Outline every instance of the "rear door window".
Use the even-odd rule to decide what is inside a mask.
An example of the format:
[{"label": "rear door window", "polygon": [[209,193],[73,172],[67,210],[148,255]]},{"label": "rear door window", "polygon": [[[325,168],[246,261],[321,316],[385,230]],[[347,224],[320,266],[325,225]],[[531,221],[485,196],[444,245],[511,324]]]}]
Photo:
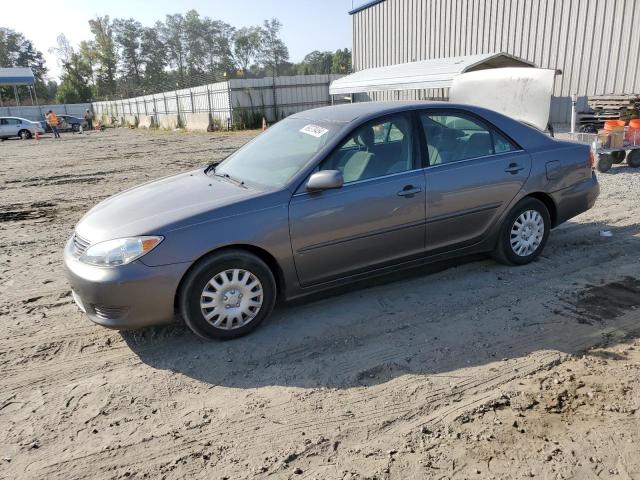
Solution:
[{"label": "rear door window", "polygon": [[434,113],[424,112],[420,114],[422,128],[424,133],[428,149],[429,165],[435,165],[473,159],[516,150],[518,149],[512,142],[494,128],[488,126],[474,118],[457,112],[446,113]]}]

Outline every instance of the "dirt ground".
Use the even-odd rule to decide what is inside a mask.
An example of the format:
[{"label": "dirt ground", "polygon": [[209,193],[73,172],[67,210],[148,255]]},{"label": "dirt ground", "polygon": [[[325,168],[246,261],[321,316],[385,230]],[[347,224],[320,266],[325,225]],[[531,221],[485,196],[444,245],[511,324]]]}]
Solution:
[{"label": "dirt ground", "polygon": [[227,342],[204,342],[179,324],[123,334],[94,325],[74,306],[62,272],[61,251],[76,222],[95,202],[130,186],[222,158],[256,133],[209,134],[153,133],[123,129],[85,135],[63,134],[62,140],[6,141],[0,149],[0,478],[66,479],[95,478],[277,478],[356,479],[461,478],[640,479],[640,173],[622,165],[600,176],[602,192],[595,208],[553,231],[543,255],[534,264],[514,269],[481,257],[405,272],[277,309],[272,318],[250,336]]}]

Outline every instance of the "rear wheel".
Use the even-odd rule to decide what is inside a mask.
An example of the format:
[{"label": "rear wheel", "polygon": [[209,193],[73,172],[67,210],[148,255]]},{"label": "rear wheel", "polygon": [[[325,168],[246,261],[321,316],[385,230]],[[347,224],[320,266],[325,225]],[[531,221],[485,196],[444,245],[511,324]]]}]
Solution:
[{"label": "rear wheel", "polygon": [[551,226],[550,215],[545,205],[537,199],[529,197],[522,200],[512,209],[502,225],[497,246],[493,254],[497,261],[509,265],[523,265],[531,262],[541,253],[547,241]]},{"label": "rear wheel", "polygon": [[30,139],[32,135],[30,131],[28,130],[24,130],[24,129],[18,132],[18,134],[21,139],[25,140]]},{"label": "rear wheel", "polygon": [[193,332],[204,338],[230,339],[244,335],[255,329],[271,312],[275,304],[276,294],[276,284],[273,274],[267,265],[257,256],[241,250],[231,250],[211,255],[203,259],[187,274],[179,293],[179,308],[185,322]]},{"label": "rear wheel", "polygon": [[613,159],[611,155],[607,154],[599,154],[598,159],[596,167],[598,171],[603,173],[606,172],[611,169],[613,162],[614,164]]},{"label": "rear wheel", "polygon": [[631,151],[627,157],[627,163],[630,167],[635,168],[636,168],[640,167],[640,149],[635,149]]}]

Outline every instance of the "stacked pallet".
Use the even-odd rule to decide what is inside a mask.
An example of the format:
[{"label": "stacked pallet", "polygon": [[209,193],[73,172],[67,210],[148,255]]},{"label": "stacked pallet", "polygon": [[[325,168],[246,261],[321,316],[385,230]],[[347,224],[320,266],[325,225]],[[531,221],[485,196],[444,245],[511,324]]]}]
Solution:
[{"label": "stacked pallet", "polygon": [[588,104],[591,109],[596,110],[612,110],[616,111],[625,110],[640,110],[640,95],[636,94],[629,94],[627,95],[604,95],[588,97]]}]

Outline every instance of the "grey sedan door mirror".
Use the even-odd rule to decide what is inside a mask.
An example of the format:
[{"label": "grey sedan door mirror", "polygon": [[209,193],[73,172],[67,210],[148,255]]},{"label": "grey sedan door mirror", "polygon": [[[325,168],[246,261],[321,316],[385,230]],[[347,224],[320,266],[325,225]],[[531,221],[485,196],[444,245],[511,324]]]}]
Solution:
[{"label": "grey sedan door mirror", "polygon": [[343,186],[344,182],[343,176],[341,172],[337,170],[322,170],[311,175],[306,186],[307,190],[312,191],[316,191],[339,188]]}]

